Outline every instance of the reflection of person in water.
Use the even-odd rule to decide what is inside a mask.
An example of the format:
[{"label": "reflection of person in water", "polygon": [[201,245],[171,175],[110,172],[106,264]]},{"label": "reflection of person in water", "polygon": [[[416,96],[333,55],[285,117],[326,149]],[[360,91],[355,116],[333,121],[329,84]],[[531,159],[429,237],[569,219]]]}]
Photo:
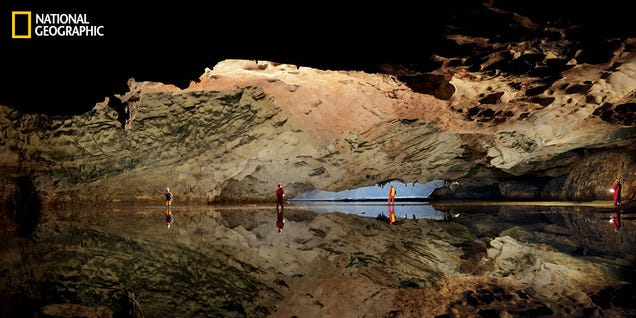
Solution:
[{"label": "reflection of person in water", "polygon": [[169,229],[174,220],[174,216],[172,210],[172,202],[174,198],[174,194],[170,191],[169,187],[166,187],[164,195],[165,197],[166,213],[166,217],[165,219],[167,226]]},{"label": "reflection of person in water", "polygon": [[282,234],[285,222],[284,216],[282,212],[278,213],[277,211],[277,217],[276,226],[279,234]]},{"label": "reflection of person in water", "polygon": [[612,225],[614,229],[615,232],[618,232],[621,226],[620,215],[621,214],[617,211],[618,212],[614,212],[609,221]]},{"label": "reflection of person in water", "polygon": [[[285,221],[284,220],[284,191],[282,186],[281,183],[278,183],[276,191],[276,197],[277,203],[276,207],[277,217],[276,225],[279,234],[282,234],[282,232],[284,225]],[[280,205],[280,209],[279,211],[279,207]]]},{"label": "reflection of person in water", "polygon": [[171,228],[170,227],[174,220],[174,216],[172,211],[169,207],[168,210],[166,212],[166,220],[167,228]]},{"label": "reflection of person in water", "polygon": [[612,189],[614,194],[613,198],[613,202],[614,206],[620,206],[621,204],[621,194],[622,186],[619,179],[617,178],[614,183]]},{"label": "reflection of person in water", "polygon": [[451,221],[456,218],[460,216],[460,213],[456,212],[455,209],[452,208],[448,211],[443,212],[443,220],[446,221]]},{"label": "reflection of person in water", "polygon": [[394,223],[396,218],[395,215],[395,198],[396,192],[395,188],[391,185],[389,190],[388,203],[389,223],[392,224]]}]

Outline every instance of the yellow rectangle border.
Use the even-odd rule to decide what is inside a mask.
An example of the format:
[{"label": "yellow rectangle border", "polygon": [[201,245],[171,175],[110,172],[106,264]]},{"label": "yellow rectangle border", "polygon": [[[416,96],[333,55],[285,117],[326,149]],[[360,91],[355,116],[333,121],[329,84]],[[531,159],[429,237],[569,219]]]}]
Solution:
[{"label": "yellow rectangle border", "polygon": [[[31,11],[12,11],[12,38],[15,39],[30,39],[31,37]],[[28,31],[26,35],[18,35],[15,33],[16,29],[15,24],[16,24],[15,17],[18,15],[27,15],[28,21]]]}]

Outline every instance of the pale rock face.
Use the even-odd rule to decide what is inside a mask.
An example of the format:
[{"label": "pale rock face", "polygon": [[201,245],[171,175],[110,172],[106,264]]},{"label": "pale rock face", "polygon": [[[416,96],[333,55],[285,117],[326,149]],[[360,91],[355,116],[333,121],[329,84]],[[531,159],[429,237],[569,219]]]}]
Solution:
[{"label": "pale rock face", "polygon": [[[523,244],[508,236],[503,236],[495,239],[490,242],[491,247],[487,250],[487,255],[483,260],[484,264],[491,263],[493,269],[490,275],[494,278],[507,280],[512,284],[529,287],[541,292],[543,297],[555,299],[555,295],[566,290],[571,293],[578,288],[586,289],[591,287],[590,281],[605,281],[602,267],[573,257],[567,257],[560,253],[549,251],[545,247]],[[585,303],[594,303],[588,298]],[[563,297],[568,295],[559,295]]]},{"label": "pale rock face", "polygon": [[[509,83],[517,78],[496,77],[492,79],[458,70],[449,81],[456,91],[447,101],[413,91],[396,76],[358,72],[327,71],[263,61],[227,60],[206,71],[197,82],[184,89],[158,83],[128,81],[132,91],[117,97],[125,104],[120,114],[111,108],[100,106],[85,115],[62,119],[19,114],[4,108],[8,129],[4,145],[13,145],[3,155],[5,166],[18,165],[36,175],[38,188],[52,201],[82,200],[152,200],[166,184],[175,189],[178,198],[202,202],[225,200],[270,200],[273,185],[282,181],[291,195],[313,189],[340,190],[386,182],[394,179],[406,182],[424,182],[435,179],[464,179],[464,184],[482,185],[495,182],[505,176],[544,175],[559,177],[586,156],[578,154],[576,160],[563,160],[563,155],[579,149],[634,148],[634,135],[630,125],[608,123],[593,113],[599,109],[598,100],[614,104],[631,102],[630,88],[636,87],[634,72],[636,61],[633,53],[624,53],[614,62],[623,65],[605,76],[601,66],[582,65],[571,68],[563,79],[555,82],[542,95],[550,96],[551,102],[544,105],[528,102],[523,92]],[[490,172],[490,177],[476,179],[470,174],[480,167]],[[484,92],[501,92],[493,99],[483,100]],[[628,166],[633,164],[633,158],[624,158]],[[588,99],[578,90],[585,90]]]}]

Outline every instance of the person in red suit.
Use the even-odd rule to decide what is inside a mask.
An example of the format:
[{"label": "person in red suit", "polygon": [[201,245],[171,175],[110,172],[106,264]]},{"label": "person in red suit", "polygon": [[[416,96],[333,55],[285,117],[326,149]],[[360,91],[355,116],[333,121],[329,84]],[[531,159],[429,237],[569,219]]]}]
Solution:
[{"label": "person in red suit", "polygon": [[621,194],[622,186],[619,179],[617,178],[614,183],[613,186],[613,191],[614,195],[613,198],[613,202],[614,206],[619,206],[622,204],[621,201]]},{"label": "person in red suit", "polygon": [[618,232],[621,226],[620,215],[620,213],[618,212],[613,212],[615,213],[611,216],[609,221],[613,226],[615,232]]}]

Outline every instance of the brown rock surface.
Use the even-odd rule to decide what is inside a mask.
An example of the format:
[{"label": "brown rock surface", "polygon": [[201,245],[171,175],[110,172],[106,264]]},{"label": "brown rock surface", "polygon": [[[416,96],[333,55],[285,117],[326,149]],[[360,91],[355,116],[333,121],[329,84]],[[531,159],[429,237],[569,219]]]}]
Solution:
[{"label": "brown rock surface", "polygon": [[[561,199],[591,200],[604,197],[606,184],[618,175],[625,179],[625,193],[630,193],[635,181],[633,152],[634,146],[633,122],[606,121],[597,100],[624,105],[631,100],[631,88],[636,86],[636,55],[632,51],[616,53],[612,70],[603,65],[576,65],[562,73],[563,78],[544,89],[553,101],[543,106],[531,101],[523,78],[488,75],[482,72],[471,72],[462,67],[447,67],[442,71],[453,73],[449,82],[456,90],[448,100],[417,92],[394,76],[358,72],[326,71],[260,61],[227,60],[206,71],[198,82],[183,90],[158,83],[129,81],[131,92],[119,97],[126,105],[119,114],[110,107],[99,107],[81,116],[63,118],[23,114],[4,108],[4,164],[28,173],[43,200],[52,202],[157,200],[163,187],[169,184],[181,201],[208,202],[223,200],[269,200],[275,183],[282,180],[290,196],[312,189],[339,190],[380,183],[395,179],[407,182],[424,182],[435,179],[460,179],[464,185],[489,186],[506,179],[541,180],[526,193],[517,193],[509,187],[499,187],[499,192],[510,198],[537,198],[550,178],[561,177],[596,153],[611,151],[619,156],[612,160],[618,167],[608,165],[595,172],[608,178],[594,180],[596,191],[583,193],[588,182],[572,183],[570,192],[551,194]],[[578,81],[587,87],[573,88]]]},{"label": "brown rock surface", "polygon": [[[571,239],[599,232],[596,242],[616,240],[616,235],[633,242],[634,224],[627,222],[619,233],[606,229],[569,233],[577,229],[558,219],[572,217],[572,224],[583,224],[591,214],[561,212],[551,213],[552,221],[506,207],[492,206],[493,215],[485,208],[472,211],[461,206],[453,206],[462,214],[453,221],[399,219],[393,226],[379,219],[336,213],[319,214],[289,206],[285,210],[287,222],[281,235],[276,232],[274,206],[225,206],[175,209],[175,221],[168,230],[163,221],[162,207],[117,207],[93,210],[72,209],[46,212],[30,240],[7,234],[1,250],[0,272],[10,273],[0,286],[7,302],[1,303],[3,310],[35,310],[47,304],[74,304],[68,311],[94,307],[117,316],[133,316],[133,312],[142,312],[145,317],[169,316],[190,317],[318,317],[365,316],[436,317],[442,315],[463,317],[495,312],[502,316],[617,316],[634,314],[632,287],[626,280],[634,274],[629,265],[636,251],[627,245],[618,255],[586,256],[569,253],[585,245]],[[57,305],[50,305],[46,312],[65,309]],[[27,304],[39,304],[34,309]]]}]

